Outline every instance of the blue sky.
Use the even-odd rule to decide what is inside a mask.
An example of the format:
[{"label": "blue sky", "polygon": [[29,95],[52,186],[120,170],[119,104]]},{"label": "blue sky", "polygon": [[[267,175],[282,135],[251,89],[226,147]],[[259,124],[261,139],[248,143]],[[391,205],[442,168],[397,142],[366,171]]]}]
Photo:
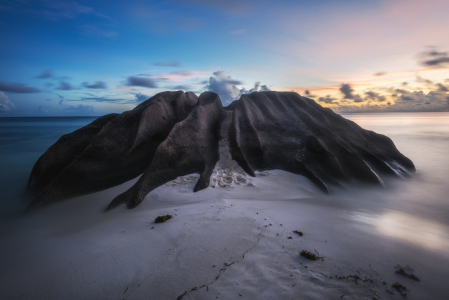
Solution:
[{"label": "blue sky", "polygon": [[245,93],[260,90],[295,91],[337,111],[448,111],[449,63],[449,2],[440,0],[420,1],[415,0],[317,1],[186,0],[158,1],[77,1],[22,0],[0,2],[0,116],[32,116],[99,115],[127,110],[156,93],[167,90],[181,90],[199,93],[209,90],[219,93],[225,105]]}]

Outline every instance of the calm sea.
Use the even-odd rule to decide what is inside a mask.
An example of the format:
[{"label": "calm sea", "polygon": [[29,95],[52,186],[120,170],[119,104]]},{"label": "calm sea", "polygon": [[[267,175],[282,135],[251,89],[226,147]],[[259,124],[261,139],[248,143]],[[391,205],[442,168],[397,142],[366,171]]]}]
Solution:
[{"label": "calm sea", "polygon": [[97,117],[30,117],[24,118],[18,117],[16,118],[0,118],[0,218],[16,215],[22,210],[25,204],[22,197],[24,191],[32,168],[39,157],[54,143],[63,135],[73,131],[92,122]]},{"label": "calm sea", "polygon": [[[343,116],[354,121],[362,127],[388,136],[392,139],[399,150],[413,161],[417,169],[416,175],[411,180],[394,182],[386,189],[367,191],[355,189],[335,196],[337,200],[348,205],[348,214],[361,222],[391,224],[383,230],[392,235],[397,233],[390,231],[397,227],[418,224],[430,234],[429,239],[445,239],[448,244],[449,224],[449,113],[438,113],[403,113],[347,114]],[[73,131],[93,121],[94,117],[54,117],[52,118],[0,118],[0,218],[4,219],[19,214],[26,204],[21,198],[27,183],[27,179],[36,160],[62,135]]]}]

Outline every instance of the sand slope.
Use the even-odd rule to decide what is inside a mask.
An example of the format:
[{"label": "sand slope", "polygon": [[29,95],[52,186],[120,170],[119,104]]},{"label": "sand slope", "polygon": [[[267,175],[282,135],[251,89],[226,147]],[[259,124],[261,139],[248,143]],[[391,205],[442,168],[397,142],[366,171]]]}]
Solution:
[{"label": "sand slope", "polygon": [[[148,195],[142,205],[133,210],[127,210],[125,206],[107,213],[102,212],[113,197],[131,186],[136,179],[105,191],[66,201],[3,225],[1,231],[0,254],[1,299],[180,299],[217,299],[402,299],[398,292],[391,288],[391,284],[398,281],[407,287],[408,299],[444,299],[449,291],[444,278],[449,257],[436,254],[429,248],[415,246],[381,232],[372,224],[358,220],[351,211],[349,202],[339,201],[338,196],[324,196],[305,177],[275,170],[264,176],[258,176],[251,181],[252,185],[242,185],[234,188],[212,187],[197,193],[191,192],[196,181],[187,177],[160,187]],[[416,282],[394,273],[396,264],[411,267],[422,282]],[[303,248],[318,254],[324,259],[312,261],[298,255]],[[166,223],[154,224],[154,217],[168,213],[174,216]],[[303,237],[291,232],[295,230],[303,232]]]}]

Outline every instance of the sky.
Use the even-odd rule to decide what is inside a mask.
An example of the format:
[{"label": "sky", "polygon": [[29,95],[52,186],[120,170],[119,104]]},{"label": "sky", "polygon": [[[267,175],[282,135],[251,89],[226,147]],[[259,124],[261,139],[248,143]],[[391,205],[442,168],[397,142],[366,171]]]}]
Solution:
[{"label": "sky", "polygon": [[159,92],[179,90],[201,93],[208,90],[218,93],[225,106],[245,93],[256,91],[294,91],[338,112],[441,111],[449,111],[449,1],[445,0],[322,0],[309,1],[279,0],[275,1],[227,0],[116,1],[112,0],[69,1],[45,0],[0,0],[0,117],[29,116],[96,116],[128,110]]}]

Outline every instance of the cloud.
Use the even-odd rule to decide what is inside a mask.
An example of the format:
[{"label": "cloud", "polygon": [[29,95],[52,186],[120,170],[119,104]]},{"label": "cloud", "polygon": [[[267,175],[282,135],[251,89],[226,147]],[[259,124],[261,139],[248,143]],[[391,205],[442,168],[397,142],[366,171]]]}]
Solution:
[{"label": "cloud", "polygon": [[255,82],[254,87],[247,92],[249,94],[253,92],[258,91],[260,86],[260,82]]},{"label": "cloud", "polygon": [[57,95],[59,99],[58,103],[59,105],[63,105],[64,99],[64,97],[58,94]]},{"label": "cloud", "polygon": [[343,84],[345,83],[341,84],[339,89],[341,93],[345,94],[344,95],[344,99],[350,99],[354,101],[352,102],[359,103],[364,101],[366,101],[359,96],[361,95],[354,95],[353,92],[354,91],[351,86],[350,84]]},{"label": "cloud", "polygon": [[135,94],[136,99],[135,102],[140,103],[149,99],[152,96],[142,93],[137,93],[139,94]]},{"label": "cloud", "polygon": [[416,76],[416,81],[420,83],[424,83],[427,88],[437,89],[437,91],[441,92],[445,92],[449,91],[448,87],[445,85],[441,83],[435,83],[432,81],[428,79],[425,79],[417,75]]},{"label": "cloud", "polygon": [[271,91],[271,89],[269,89],[267,85],[261,85],[261,87],[260,91]]},{"label": "cloud", "polygon": [[187,85],[178,85],[176,86],[175,86],[171,89],[176,90],[180,90],[187,91],[191,89],[191,87]]},{"label": "cloud", "polygon": [[0,113],[11,111],[11,110],[15,109],[15,107],[14,105],[7,96],[2,92],[0,92]]},{"label": "cloud", "polygon": [[328,104],[332,104],[333,102],[334,101],[338,99],[330,97],[330,95],[325,96],[327,97],[319,97],[318,101],[323,102]]},{"label": "cloud", "polygon": [[444,85],[441,83],[436,83],[437,89],[438,87],[437,91],[446,92],[448,92],[449,91],[448,87]]},{"label": "cloud", "polygon": [[443,103],[443,104],[449,99],[449,95],[444,92],[432,91],[425,96],[425,97],[429,103],[434,103],[438,104],[439,103]]},{"label": "cloud", "polygon": [[374,74],[373,75],[377,77],[379,76],[382,76],[388,74],[385,72],[378,72]]},{"label": "cloud", "polygon": [[60,81],[59,84],[59,86],[54,89],[58,90],[72,90],[72,88],[71,84],[64,81]]},{"label": "cloud", "polygon": [[354,95],[353,101],[356,103],[364,102],[366,100],[362,99],[358,94],[356,95]]},{"label": "cloud", "polygon": [[433,82],[431,80],[425,79],[421,77],[418,75],[416,75],[416,82],[421,83],[423,83],[427,85],[433,85]]},{"label": "cloud", "polygon": [[146,77],[146,78],[143,77],[131,76],[127,78],[127,81],[126,85],[129,86],[137,86],[149,88],[157,88],[157,85],[154,79]]},{"label": "cloud", "polygon": [[172,61],[164,62],[159,62],[153,63],[154,66],[171,67],[181,67],[182,65],[179,61],[175,60],[170,60]]},{"label": "cloud", "polygon": [[344,95],[344,99],[354,99],[355,96],[351,93],[354,91],[350,85],[351,84],[341,84],[340,89],[339,89]]},{"label": "cloud", "polygon": [[6,92],[17,93],[33,93],[40,92],[40,90],[36,88],[32,87],[28,87],[25,85],[21,83],[6,83],[2,81],[0,81],[0,91]]},{"label": "cloud", "polygon": [[434,48],[430,50],[422,52],[418,54],[420,64],[427,67],[444,67],[449,66],[449,56],[448,52],[440,52],[436,50]]},{"label": "cloud", "polygon": [[369,92],[365,92],[365,94],[367,97],[367,99],[372,100],[379,102],[383,102],[386,101],[386,97],[378,93],[371,91],[367,91]]},{"label": "cloud", "polygon": [[425,100],[425,94],[421,91],[416,91],[410,92],[406,91],[408,92],[403,93],[397,98],[395,99],[398,101],[417,101],[421,100],[423,103]]},{"label": "cloud", "polygon": [[316,95],[312,95],[310,91],[309,90],[305,90],[304,92],[305,96],[309,98],[313,98],[318,97]]},{"label": "cloud", "polygon": [[238,99],[242,94],[249,94],[253,92],[264,91],[270,91],[267,85],[261,85],[260,82],[255,82],[254,87],[247,91],[245,87],[240,89],[236,86],[244,83],[234,79],[230,76],[226,76],[223,71],[215,71],[212,77],[209,78],[209,81],[202,81],[201,84],[206,84],[205,89],[218,94],[224,104],[227,104],[234,100]]},{"label": "cloud", "polygon": [[36,78],[41,79],[51,78],[53,75],[52,76],[52,71],[50,70],[44,70],[40,75],[36,76]]},{"label": "cloud", "polygon": [[84,105],[80,104],[76,106],[70,106],[64,109],[70,111],[71,111],[75,113],[86,114],[92,114],[94,109],[93,106],[88,105]]},{"label": "cloud", "polygon": [[205,88],[210,91],[218,94],[223,102],[225,104],[229,103],[234,100],[238,98],[244,91],[241,92],[241,89],[237,88],[237,84],[238,85],[244,84],[241,81],[233,79],[229,76],[224,75],[224,71],[216,71],[209,79],[208,85]]},{"label": "cloud", "polygon": [[240,90],[241,94],[249,94],[253,92],[264,91],[270,91],[272,90],[268,88],[267,85],[261,85],[260,82],[255,82],[254,87],[247,91],[245,88],[243,88]]},{"label": "cloud", "polygon": [[83,85],[85,87],[91,89],[104,89],[106,88],[106,84],[104,82],[100,81],[97,81],[93,84],[89,85],[88,82],[84,82]]}]

